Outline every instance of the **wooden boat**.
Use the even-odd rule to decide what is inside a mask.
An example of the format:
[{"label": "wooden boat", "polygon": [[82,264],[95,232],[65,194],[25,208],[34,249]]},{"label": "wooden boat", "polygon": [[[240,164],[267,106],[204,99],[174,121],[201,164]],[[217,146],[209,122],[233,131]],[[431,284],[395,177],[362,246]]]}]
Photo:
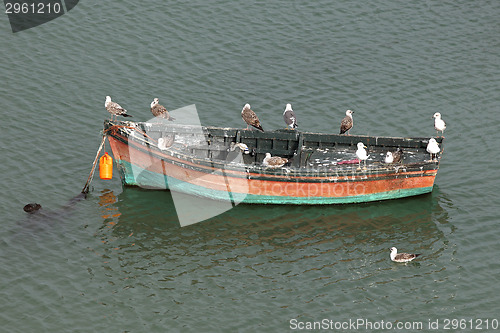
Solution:
[{"label": "wooden boat", "polygon": [[[432,161],[426,149],[429,138],[409,138],[324,134],[289,130],[281,130],[264,132],[229,128],[207,127],[179,125],[174,122],[149,123],[124,121],[120,122],[105,121],[104,125],[123,185],[128,186],[138,186],[150,189],[165,189],[218,200],[259,204],[334,204],[366,202],[407,197],[431,192],[439,166],[440,154]],[[262,163],[266,153],[289,159],[288,163],[278,168],[266,167]],[[404,151],[401,163],[384,163],[384,157],[387,151],[395,151],[398,147]],[[365,165],[356,161],[357,142],[363,142],[368,148],[369,157]],[[245,143],[249,149],[245,152],[233,148],[234,143]],[[441,147],[444,138],[436,138]]]}]

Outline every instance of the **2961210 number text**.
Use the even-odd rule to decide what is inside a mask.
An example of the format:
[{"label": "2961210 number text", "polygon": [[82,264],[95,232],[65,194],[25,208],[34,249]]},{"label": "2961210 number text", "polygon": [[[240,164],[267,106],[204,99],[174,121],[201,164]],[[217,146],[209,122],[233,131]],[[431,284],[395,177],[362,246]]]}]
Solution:
[{"label": "2961210 number text", "polygon": [[8,14],[57,14],[62,11],[61,4],[57,2],[51,3],[42,3],[44,2],[34,3],[36,2],[31,3],[23,2],[24,3],[16,2],[12,3],[7,1],[5,4],[6,8],[5,13]]}]

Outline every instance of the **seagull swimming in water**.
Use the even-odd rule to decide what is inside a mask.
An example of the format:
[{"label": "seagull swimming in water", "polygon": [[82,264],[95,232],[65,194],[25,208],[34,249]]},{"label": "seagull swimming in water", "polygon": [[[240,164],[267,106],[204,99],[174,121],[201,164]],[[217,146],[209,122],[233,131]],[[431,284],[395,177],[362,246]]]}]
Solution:
[{"label": "seagull swimming in water", "polygon": [[434,138],[432,138],[430,139],[426,149],[429,154],[430,152],[430,159],[433,160],[435,159],[435,155],[440,152],[440,148],[438,143],[437,142]]},{"label": "seagull swimming in water", "polygon": [[352,115],[354,112],[355,111],[347,110],[346,112],[346,116],[342,119],[340,129],[340,134],[344,134],[346,131],[349,136],[349,131],[353,126],[353,119]]},{"label": "seagull swimming in water", "polygon": [[441,131],[443,138],[444,136],[444,130],[446,129],[446,125],[444,121],[442,120],[441,115],[439,112],[435,112],[437,113],[434,113],[433,118],[435,119],[434,124],[434,126],[436,130],[437,136],[438,134],[438,132]]},{"label": "seagull swimming in water", "polygon": [[406,263],[411,261],[421,255],[422,254],[420,254],[398,253],[397,248],[393,247],[390,248],[391,254],[390,252],[390,257],[393,262]]},{"label": "seagull swimming in water", "polygon": [[115,120],[118,115],[120,115],[124,117],[133,117],[130,115],[126,114],[127,110],[122,107],[117,103],[112,101],[110,96],[106,96],[105,107],[108,112],[112,115],[111,119],[114,115],[115,116]]},{"label": "seagull swimming in water", "polygon": [[294,129],[298,127],[297,123],[297,119],[295,114],[292,108],[291,104],[286,104],[286,106],[285,110],[283,114],[283,118],[287,126],[287,130],[290,125],[292,129]]},{"label": "seagull swimming in water", "polygon": [[365,148],[368,148],[361,142],[360,141],[357,145],[358,150],[357,148],[356,154],[359,160],[358,166],[361,162],[363,160],[366,168],[366,160],[367,160],[369,156],[366,151]]}]

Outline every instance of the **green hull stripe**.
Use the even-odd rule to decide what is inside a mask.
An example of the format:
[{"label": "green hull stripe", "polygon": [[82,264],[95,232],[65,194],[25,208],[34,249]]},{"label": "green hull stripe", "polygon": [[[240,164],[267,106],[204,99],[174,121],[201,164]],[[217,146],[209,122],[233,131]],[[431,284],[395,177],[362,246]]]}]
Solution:
[{"label": "green hull stripe", "polygon": [[129,186],[138,186],[143,188],[156,189],[169,189],[180,192],[212,199],[216,200],[231,201],[237,203],[241,202],[255,204],[293,204],[304,205],[341,204],[356,203],[394,199],[424,194],[432,191],[433,187],[429,187],[406,189],[402,189],[363,195],[339,197],[295,197],[273,196],[248,194],[230,193],[223,191],[209,189],[160,174],[148,171],[122,160],[116,160],[118,168],[123,184]]}]

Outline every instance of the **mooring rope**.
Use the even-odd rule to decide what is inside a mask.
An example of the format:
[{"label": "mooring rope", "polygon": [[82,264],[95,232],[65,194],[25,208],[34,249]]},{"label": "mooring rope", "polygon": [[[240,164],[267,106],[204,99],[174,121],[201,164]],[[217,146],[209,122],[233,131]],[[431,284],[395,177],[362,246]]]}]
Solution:
[{"label": "mooring rope", "polygon": [[106,133],[103,133],[103,137],[101,143],[101,144],[97,152],[90,174],[84,187],[81,192],[82,193],[86,194],[89,192],[90,184],[92,181],[94,175],[95,167],[96,167],[98,158],[103,147],[105,143],[105,141],[107,137]]},{"label": "mooring rope", "polygon": [[105,134],[109,131],[114,131],[119,128],[125,128],[134,130],[146,137],[154,142],[156,142],[156,140],[151,137],[146,133],[136,127],[131,126],[119,125],[113,125],[104,131],[104,135]]},{"label": "mooring rope", "polygon": [[93,179],[94,174],[98,159],[99,156],[101,151],[105,144],[105,140],[106,140],[108,134],[106,133],[109,131],[114,131],[118,129],[119,128],[125,128],[134,130],[153,141],[157,141],[152,138],[146,133],[137,128],[132,126],[118,125],[113,125],[103,131],[103,137],[100,146],[98,150],[92,166],[92,168],[86,183],[84,187],[81,192],[82,193],[87,194],[89,191],[90,185]]}]

